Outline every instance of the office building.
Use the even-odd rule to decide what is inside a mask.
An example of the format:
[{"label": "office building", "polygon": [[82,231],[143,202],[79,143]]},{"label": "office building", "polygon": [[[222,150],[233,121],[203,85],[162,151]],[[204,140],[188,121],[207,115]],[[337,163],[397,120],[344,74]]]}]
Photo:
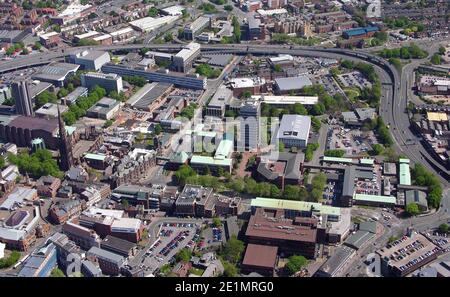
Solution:
[{"label": "office building", "polygon": [[123,202],[125,199],[131,205],[143,205],[146,210],[159,210],[159,201],[158,197],[152,196],[153,192],[151,188],[141,186],[133,185],[121,185],[112,191],[111,198],[119,202]]},{"label": "office building", "polygon": [[57,118],[58,116],[58,108],[59,108],[61,113],[66,113],[64,112],[68,111],[68,107],[64,105],[62,106],[57,105],[59,104],[51,103],[46,103],[37,110],[36,109],[35,115],[38,117],[45,118],[43,119]]},{"label": "office building", "polygon": [[214,212],[214,209],[210,202],[213,200],[213,188],[205,188],[201,186],[191,185],[185,185],[183,190],[178,197],[175,203],[175,211],[178,215],[191,216],[205,217],[206,216],[211,217]]},{"label": "office building", "polygon": [[257,208],[254,213],[250,218],[245,234],[248,243],[266,246],[277,246],[279,251],[284,253],[286,256],[295,254],[304,256],[308,258],[315,259],[317,255],[317,251],[318,245],[316,244],[318,236],[317,223],[317,219],[301,218],[288,219],[284,217],[284,211],[272,209]]},{"label": "office building", "polygon": [[220,85],[216,92],[209,102],[206,108],[205,112],[207,116],[213,116],[221,118],[224,117],[225,113],[226,105],[229,103],[233,96],[233,94],[232,90],[228,88],[224,85]]},{"label": "office building", "polygon": [[15,105],[16,113],[25,116],[33,116],[34,114],[32,101],[32,97],[27,82],[24,80],[12,83],[12,96],[15,101]]},{"label": "office building", "polygon": [[84,51],[73,54],[70,55],[70,60],[75,64],[80,65],[83,70],[92,70],[99,71],[103,65],[110,62],[110,56],[108,52],[100,51],[94,51],[84,50]]},{"label": "office building", "polygon": [[278,131],[277,138],[279,142],[283,143],[286,148],[295,147],[301,149],[306,147],[308,143],[309,136],[311,124],[311,119],[309,116],[295,115],[283,115]]},{"label": "office building", "polygon": [[120,109],[120,102],[114,99],[104,97],[94,105],[90,108],[88,110],[86,114],[89,117],[103,119],[108,120],[115,117],[118,113]]},{"label": "office building", "polygon": [[266,181],[275,184],[284,189],[287,184],[298,185],[302,183],[303,179],[303,172],[304,154],[302,153],[273,152],[265,155],[261,155],[258,162],[257,173],[261,181]]},{"label": "office building", "polygon": [[185,39],[190,40],[195,40],[195,39],[203,30],[209,26],[210,26],[210,18],[204,16],[200,16],[194,21],[192,23],[185,26],[183,31],[183,35]]},{"label": "office building", "polygon": [[239,149],[248,150],[257,149],[260,144],[260,117],[261,109],[260,105],[258,101],[246,101],[244,105],[240,109],[239,114],[242,119],[239,124],[239,139],[237,145]]},{"label": "office building", "polygon": [[96,232],[80,225],[76,224],[72,222],[66,222],[62,227],[62,232],[71,240],[83,249],[88,250],[93,247],[100,247],[100,237],[96,233]]},{"label": "office building", "polygon": [[115,92],[120,93],[123,89],[122,77],[116,74],[107,74],[90,72],[81,75],[81,82],[82,86],[91,89],[97,85],[105,89],[108,93],[112,91],[117,91]]},{"label": "office building", "polygon": [[49,277],[52,271],[57,265],[57,253],[56,248],[54,244],[50,243],[50,244],[46,246],[41,248],[35,252],[30,255],[24,263],[22,267],[17,276],[22,277]]},{"label": "office building", "polygon": [[103,273],[107,275],[116,276],[120,274],[120,270],[127,262],[125,258],[119,255],[109,251],[96,247],[92,247],[87,253],[87,258],[99,264],[100,268]]},{"label": "office building", "polygon": [[107,64],[102,67],[102,71],[106,73],[114,73],[120,75],[141,76],[147,79],[152,82],[161,82],[173,84],[178,87],[203,90],[207,88],[207,80],[205,77],[201,77],[197,75],[187,75],[175,72],[163,71],[147,71],[135,69],[130,68],[122,66],[110,64]]},{"label": "office building", "polygon": [[200,54],[200,44],[192,42],[187,45],[183,47],[183,49],[173,56],[172,64],[171,68],[175,71],[187,73],[192,67],[193,63],[195,60]]},{"label": "office building", "polygon": [[278,250],[278,247],[274,246],[261,245],[257,244],[248,244],[241,266],[241,273],[247,273],[256,272],[264,276],[273,277],[274,275],[274,271],[277,266],[278,262],[278,258],[277,254]]},{"label": "office building", "polygon": [[50,83],[58,87],[62,87],[65,83],[69,76],[74,75],[80,66],[75,64],[66,63],[58,62],[54,62],[50,64],[42,67],[36,72],[36,73],[32,75],[32,79]]},{"label": "office building", "polygon": [[304,76],[297,76],[299,77],[295,77],[279,78],[275,79],[275,83],[274,87],[275,91],[279,94],[286,94],[299,91],[306,86],[311,86],[312,84],[311,80],[308,77]]},{"label": "office building", "polygon": [[136,255],[137,251],[137,244],[133,243],[129,241],[125,240],[109,235],[107,235],[102,241],[100,244],[100,248],[114,253],[122,256],[126,258],[130,258]]}]

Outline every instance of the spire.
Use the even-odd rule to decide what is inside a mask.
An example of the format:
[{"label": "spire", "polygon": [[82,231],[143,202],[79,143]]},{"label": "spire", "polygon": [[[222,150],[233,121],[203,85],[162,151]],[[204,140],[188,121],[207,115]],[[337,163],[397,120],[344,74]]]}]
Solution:
[{"label": "spire", "polygon": [[69,138],[65,129],[65,125],[61,115],[59,104],[57,106],[58,117],[59,135],[59,139],[60,147],[59,145],[60,157],[60,165],[61,169],[65,171],[69,170],[73,163],[72,145],[71,143],[70,136]]}]

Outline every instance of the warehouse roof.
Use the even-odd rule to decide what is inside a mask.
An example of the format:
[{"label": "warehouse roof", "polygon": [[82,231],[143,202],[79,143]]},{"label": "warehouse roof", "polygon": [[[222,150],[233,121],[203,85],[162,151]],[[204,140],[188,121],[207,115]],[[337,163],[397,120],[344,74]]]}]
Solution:
[{"label": "warehouse roof", "polygon": [[297,77],[278,78],[274,80],[279,90],[282,91],[296,90],[301,89],[306,86],[311,86],[312,84],[311,80],[306,76],[299,76]]},{"label": "warehouse roof", "polygon": [[343,158],[335,157],[323,156],[323,161],[325,162],[342,163],[353,163],[353,159],[349,158]]},{"label": "warehouse roof", "polygon": [[316,96],[274,96],[260,95],[256,95],[251,97],[253,98],[251,99],[260,100],[267,104],[280,105],[289,105],[297,103],[299,103],[303,105],[313,105],[317,103],[318,103],[318,97]]},{"label": "warehouse roof", "polygon": [[337,207],[329,206],[318,203],[301,201],[297,201],[280,199],[265,198],[261,197],[256,198],[251,200],[251,206],[254,207],[269,208],[282,209],[302,211],[310,211],[312,210],[320,212],[322,214],[340,216],[341,209]]},{"label": "warehouse roof", "polygon": [[282,118],[280,124],[277,137],[279,139],[290,139],[307,140],[309,136],[310,129],[311,123],[311,119],[309,116],[297,115],[292,114],[292,115],[285,114]]},{"label": "warehouse roof", "polygon": [[399,162],[400,162],[399,167],[399,184],[404,185],[411,185],[411,177],[410,173],[409,160],[407,159],[400,159]]},{"label": "warehouse roof", "polygon": [[41,67],[32,77],[34,79],[40,80],[63,81],[69,73],[75,73],[80,66],[75,64],[55,62],[45,66]]},{"label": "warehouse roof", "polygon": [[260,267],[269,268],[275,268],[277,257],[278,247],[274,246],[261,245],[257,244],[248,244],[242,264],[245,265]]},{"label": "warehouse roof", "polygon": [[358,230],[357,232],[346,239],[345,244],[346,245],[354,248],[357,249],[361,248],[367,241],[374,237],[374,234],[370,232]]},{"label": "warehouse roof", "polygon": [[87,253],[94,256],[98,258],[104,259],[120,265],[121,264],[124,262],[124,257],[123,257],[119,255],[94,246],[94,247],[91,248]]},{"label": "warehouse roof", "polygon": [[232,166],[232,159],[226,158],[222,159],[212,158],[214,157],[203,156],[193,155],[191,159],[191,164],[207,165],[222,166]]},{"label": "warehouse roof", "polygon": [[359,201],[374,202],[379,203],[392,204],[396,204],[396,198],[392,196],[373,195],[363,194],[355,194],[354,196],[354,200]]},{"label": "warehouse roof", "polygon": [[151,104],[157,99],[169,90],[173,85],[169,83],[164,83],[154,82],[150,84],[147,84],[129,99],[127,103],[139,109],[148,109]]}]

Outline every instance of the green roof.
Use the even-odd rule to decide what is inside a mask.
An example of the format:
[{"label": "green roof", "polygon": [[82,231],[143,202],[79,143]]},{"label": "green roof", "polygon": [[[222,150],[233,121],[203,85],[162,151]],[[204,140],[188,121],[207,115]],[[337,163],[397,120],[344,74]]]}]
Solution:
[{"label": "green roof", "polygon": [[104,161],[106,157],[107,156],[103,154],[99,154],[89,153],[84,156],[85,159],[89,159],[101,161]]},{"label": "green roof", "polygon": [[191,164],[211,165],[218,166],[232,166],[232,159],[226,158],[222,159],[218,159],[211,157],[206,156],[202,156],[194,155],[191,159]]},{"label": "green roof", "polygon": [[411,179],[409,163],[400,163],[399,168],[399,184],[404,185],[411,185]]},{"label": "green roof", "polygon": [[342,163],[353,163],[353,159],[349,158],[345,158],[333,157],[324,156],[323,159],[323,161],[329,162]]},{"label": "green roof", "polygon": [[355,194],[353,198],[354,200],[359,201],[375,202],[382,203],[396,204],[396,198],[392,196],[373,195],[363,194]]},{"label": "green roof", "polygon": [[215,154],[215,158],[219,158],[223,159],[228,157],[230,154],[233,148],[233,141],[229,140],[223,139],[219,144],[216,150]]},{"label": "green roof", "polygon": [[317,203],[301,201],[286,200],[269,198],[258,197],[251,200],[251,206],[258,207],[262,207],[284,209],[302,211],[311,211],[311,207],[322,214],[340,216],[340,208],[321,204],[322,203]]},{"label": "green roof", "polygon": [[364,158],[360,159],[360,164],[369,165],[374,165],[374,159],[373,159]]}]

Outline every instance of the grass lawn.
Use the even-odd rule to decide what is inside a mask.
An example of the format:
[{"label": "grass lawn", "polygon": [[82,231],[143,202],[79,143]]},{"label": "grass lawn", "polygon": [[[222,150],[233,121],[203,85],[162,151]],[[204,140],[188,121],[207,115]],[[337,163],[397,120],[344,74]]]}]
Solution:
[{"label": "grass lawn", "polygon": [[356,100],[360,95],[360,93],[358,89],[356,88],[344,88],[344,91],[345,93],[351,101],[356,101]]},{"label": "grass lawn", "polygon": [[202,276],[203,272],[204,274],[204,269],[195,268],[191,268],[190,271],[190,273],[200,276]]}]

